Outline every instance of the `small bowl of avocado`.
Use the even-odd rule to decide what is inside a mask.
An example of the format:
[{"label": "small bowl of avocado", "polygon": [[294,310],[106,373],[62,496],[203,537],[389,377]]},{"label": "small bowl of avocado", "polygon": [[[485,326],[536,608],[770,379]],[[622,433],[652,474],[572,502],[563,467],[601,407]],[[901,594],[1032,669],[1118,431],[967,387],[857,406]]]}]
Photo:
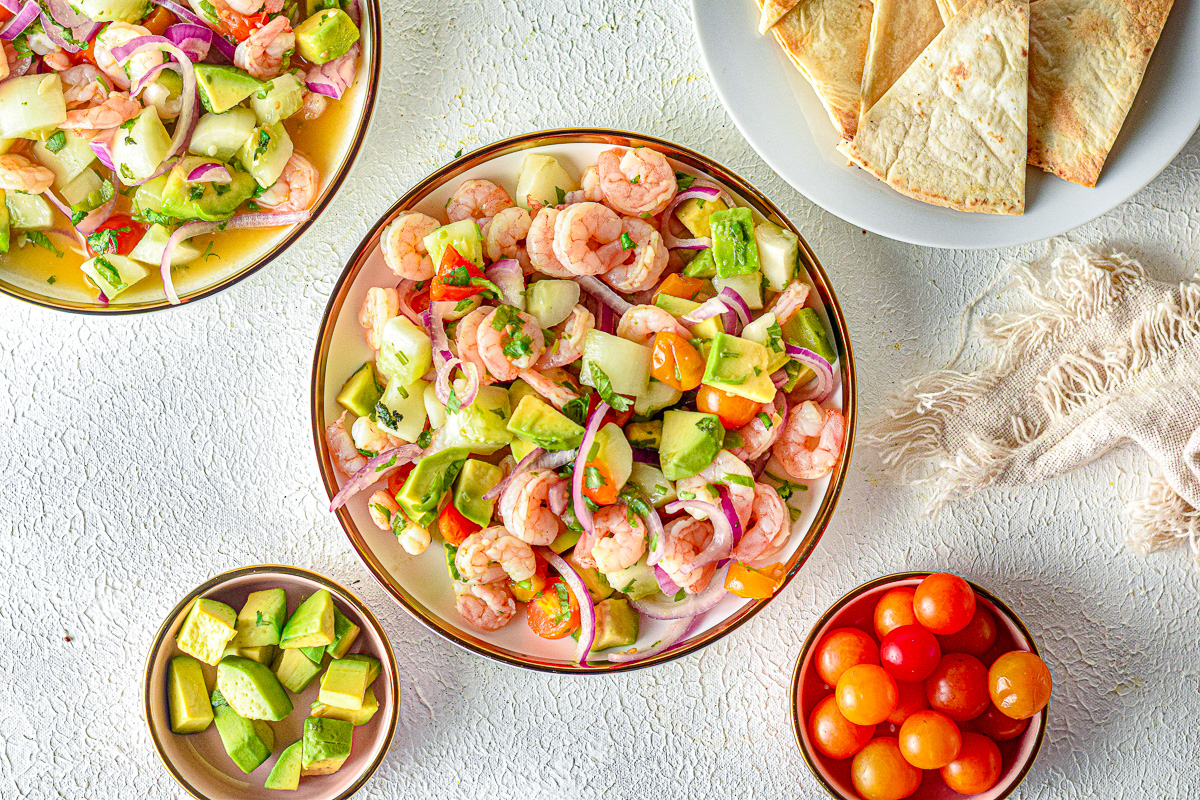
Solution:
[{"label": "small bowl of avocado", "polygon": [[396,730],[400,701],[397,666],[391,646],[380,624],[360,600],[342,586],[315,573],[292,566],[261,565],[235,569],[212,578],[185,596],[167,616],[149,652],[145,677],[144,710],[151,737],[166,768],[185,791],[202,800],[239,800],[263,797],[263,789],[295,791],[297,796],[332,800],[352,796],[378,768]]}]

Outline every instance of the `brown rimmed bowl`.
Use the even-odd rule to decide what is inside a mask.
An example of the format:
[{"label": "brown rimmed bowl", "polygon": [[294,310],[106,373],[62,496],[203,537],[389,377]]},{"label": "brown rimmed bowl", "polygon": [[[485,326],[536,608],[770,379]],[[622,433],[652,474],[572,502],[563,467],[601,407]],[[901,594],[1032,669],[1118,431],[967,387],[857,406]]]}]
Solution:
[{"label": "brown rimmed bowl", "polygon": [[[817,622],[802,646],[793,673],[789,698],[795,740],[808,768],[830,795],[841,800],[859,800],[850,779],[851,759],[832,759],[818,752],[813,745],[808,730],[808,720],[815,705],[832,691],[817,674],[813,661],[817,644],[828,631],[843,627],[859,628],[874,637],[873,616],[875,607],[881,597],[892,588],[918,585],[931,572],[904,572],[877,578],[850,591],[830,607]],[[1002,800],[1010,795],[1025,778],[1039,753],[1046,732],[1049,705],[1031,719],[1023,734],[1008,742],[997,742],[1002,756],[1001,778],[988,792],[969,796],[976,800]],[[1033,637],[1012,609],[979,585],[969,582],[976,594],[977,602],[994,614],[998,625],[998,635],[992,653],[1020,650],[1040,654]],[[946,787],[937,771],[925,770],[920,787],[908,800],[961,800],[964,796]]]},{"label": "brown rimmed bowl", "polygon": [[[379,251],[380,231],[402,211],[418,210],[444,220],[444,204],[463,179],[488,178],[512,191],[522,159],[532,151],[558,157],[576,177],[604,148],[647,146],[663,152],[677,168],[716,181],[757,214],[800,235],[800,259],[841,358],[836,366],[840,383],[831,399],[840,404],[847,421],[845,456],[830,475],[811,483],[802,516],[796,521],[788,547],[779,555],[786,568],[785,584],[797,575],[830,521],[847,473],[857,416],[854,362],[845,318],[825,272],[801,233],[768,198],[730,170],[693,150],[654,137],[607,129],[575,128],[532,133],[487,145],[442,167],[405,193],[375,224],[351,256],[334,289],[322,320],[314,354],[311,402],[312,430],[322,481],[331,498],[345,479],[334,469],[324,431],[342,412],[335,399],[345,380],[371,356],[356,316],[369,287],[396,284]],[[693,633],[674,648],[636,662],[619,664],[596,660],[583,668],[571,661],[573,640],[546,641],[531,633],[520,610],[516,619],[497,632],[485,633],[469,627],[456,611],[442,545],[438,539],[420,557],[406,555],[390,532],[380,531],[370,521],[367,510],[368,489],[337,510],[337,518],[362,562],[392,597],[430,629],[466,649],[500,662],[544,672],[567,673],[605,673],[636,669],[670,661],[711,644],[749,620],[770,601],[728,597],[706,615]],[[639,646],[654,644],[661,623],[643,625]]]},{"label": "brown rimmed bowl", "polygon": [[[310,703],[318,698],[319,676],[300,694],[289,693],[295,708],[284,721],[270,723],[277,740],[271,757],[248,776],[227,756],[214,724],[199,734],[182,735],[171,732],[166,691],[167,668],[171,658],[181,654],[175,644],[175,637],[194,599],[202,597],[222,601],[238,611],[250,592],[279,587],[287,590],[289,614],[306,597],[323,588],[330,592],[338,609],[362,630],[350,651],[367,654],[381,660],[381,673],[372,686],[380,708],[367,724],[354,728],[352,754],[339,771],[331,775],[302,777],[298,791],[287,794],[302,800],[345,800],[362,788],[381,763],[393,738],[399,717],[400,693],[397,662],[388,639],[378,620],[354,594],[336,582],[303,568],[281,565],[259,565],[235,569],[216,576],[192,590],[168,614],[149,649],[144,678],[144,713],[152,742],[164,766],[182,789],[197,800],[250,800],[276,794],[262,786],[283,749],[299,739]],[[215,686],[215,667],[204,665],[209,692]]]}]

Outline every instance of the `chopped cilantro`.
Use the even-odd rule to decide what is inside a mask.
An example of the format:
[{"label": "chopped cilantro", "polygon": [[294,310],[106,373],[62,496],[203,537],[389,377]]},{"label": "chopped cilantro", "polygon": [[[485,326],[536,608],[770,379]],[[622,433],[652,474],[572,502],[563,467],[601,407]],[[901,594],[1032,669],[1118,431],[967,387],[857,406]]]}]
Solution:
[{"label": "chopped cilantro", "polygon": [[43,232],[31,230],[25,232],[27,241],[43,249],[45,249],[55,254],[55,256],[60,258],[65,254],[61,250],[57,248]]},{"label": "chopped cilantro", "polygon": [[620,237],[621,248],[626,251],[635,249],[636,245],[628,233],[622,233]]},{"label": "chopped cilantro", "polygon": [[66,136],[64,131],[58,130],[46,140],[45,145],[48,150],[53,153],[57,153],[65,147],[66,143]]},{"label": "chopped cilantro", "polygon": [[555,186],[556,198],[556,205],[561,205],[565,203],[565,199],[566,193],[561,187]]},{"label": "chopped cilantro", "polygon": [[98,256],[93,259],[93,265],[96,270],[111,287],[114,291],[119,291],[127,287],[127,285],[113,265],[106,259],[102,256]]},{"label": "chopped cilantro", "polygon": [[378,402],[375,406],[374,411],[377,420],[385,426],[394,430],[399,425],[403,418],[403,415],[392,411],[382,402]]},{"label": "chopped cilantro", "polygon": [[421,448],[428,448],[432,440],[433,431],[429,429],[425,429],[419,434],[416,442]]},{"label": "chopped cilantro", "polygon": [[54,284],[56,281],[56,276],[52,275],[47,278],[47,283],[50,284]]},{"label": "chopped cilantro", "polygon": [[98,254],[114,254],[118,252],[118,240],[121,233],[132,231],[131,226],[123,226],[119,228],[107,228],[99,230],[87,237],[88,245],[92,252]]},{"label": "chopped cilantro", "polygon": [[677,182],[679,191],[686,190],[692,186],[696,179],[694,176],[680,172],[676,172],[675,175]]},{"label": "chopped cilantro", "polygon": [[616,393],[613,389],[610,379],[595,363],[590,363],[588,368],[596,389],[602,400],[618,412],[623,412],[632,407],[632,401],[625,397]]},{"label": "chopped cilantro", "polygon": [[695,423],[696,428],[702,432],[706,433],[713,436],[718,436],[723,429],[718,420],[712,416],[706,416]]},{"label": "chopped cilantro", "polygon": [[463,148],[459,148],[456,152],[454,156],[455,159],[459,158],[462,156],[463,152]]},{"label": "chopped cilantro", "polygon": [[759,412],[756,417],[765,428],[769,430],[774,427],[774,420],[765,412]]}]

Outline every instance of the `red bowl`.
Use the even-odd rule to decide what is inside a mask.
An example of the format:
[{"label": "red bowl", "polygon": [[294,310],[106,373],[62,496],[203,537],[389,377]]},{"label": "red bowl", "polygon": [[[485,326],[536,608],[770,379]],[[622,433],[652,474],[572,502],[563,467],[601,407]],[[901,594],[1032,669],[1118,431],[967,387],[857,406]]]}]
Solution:
[{"label": "red bowl", "polygon": [[[802,646],[792,677],[792,719],[795,738],[808,767],[831,795],[842,800],[860,800],[850,778],[851,759],[832,759],[818,752],[811,741],[807,723],[815,704],[833,692],[817,674],[813,661],[815,646],[829,630],[844,627],[859,628],[875,638],[873,622],[874,608],[881,597],[891,589],[904,586],[917,586],[930,572],[905,572],[877,578],[853,590],[834,603],[818,621]],[[1032,718],[1024,733],[1012,740],[998,743],[1002,758],[1001,776],[995,786],[987,792],[971,796],[979,800],[1001,800],[1011,794],[1027,774],[1041,747],[1047,724],[1048,706]],[[1038,654],[1038,650],[1029,632],[1010,608],[976,584],[971,583],[979,603],[993,613],[999,626],[995,649],[999,652],[1022,650]],[[959,800],[965,796],[947,788],[937,770],[925,770],[920,788],[910,798],[914,800]]]}]

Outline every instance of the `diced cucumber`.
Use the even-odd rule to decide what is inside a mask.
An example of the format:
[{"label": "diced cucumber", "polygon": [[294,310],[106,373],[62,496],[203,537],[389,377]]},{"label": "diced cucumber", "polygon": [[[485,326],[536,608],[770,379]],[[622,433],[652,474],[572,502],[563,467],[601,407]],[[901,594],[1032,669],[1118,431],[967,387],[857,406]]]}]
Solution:
[{"label": "diced cucumber", "polygon": [[143,110],[128,128],[124,127],[117,130],[112,147],[112,155],[117,175],[128,182],[145,179],[154,174],[165,159],[171,146],[171,137],[159,117],[157,109],[152,106]]},{"label": "diced cucumber", "polygon": [[7,191],[5,195],[5,203],[9,217],[11,228],[21,230],[45,230],[53,227],[54,210],[48,201],[41,195],[30,194],[18,191]]},{"label": "diced cucumber", "polygon": [[380,347],[376,363],[377,369],[388,377],[390,383],[397,380],[403,387],[411,384],[427,372],[432,364],[432,347],[429,335],[401,314],[386,322],[381,336]]},{"label": "diced cucumber", "polygon": [[395,380],[390,381],[379,402],[384,408],[376,405],[376,426],[381,430],[408,442],[415,442],[424,428],[426,420],[426,409],[424,399],[424,391],[432,384],[419,379],[406,386]]},{"label": "diced cucumber", "polygon": [[576,190],[577,184],[555,158],[544,154],[532,153],[525,156],[516,183],[515,202],[522,208],[529,209],[532,202],[542,205],[558,205],[562,203],[565,193]]},{"label": "diced cucumber", "polygon": [[223,113],[207,113],[199,119],[189,144],[189,152],[195,155],[214,158],[226,162],[232,159],[253,134],[256,122],[256,116],[252,110],[241,107],[235,107]]},{"label": "diced cucumber", "polygon": [[445,425],[447,418],[447,411],[445,405],[437,398],[434,384],[429,384],[425,389],[423,393],[423,397],[429,422],[431,428],[435,430],[439,429]]},{"label": "diced cucumber", "polygon": [[56,151],[51,151],[44,142],[39,141],[33,145],[33,153],[39,163],[55,172],[54,188],[60,191],[91,166],[97,159],[90,146],[90,140],[72,131],[63,131],[63,145]]},{"label": "diced cucumber", "polygon": [[72,0],[71,5],[78,12],[97,22],[137,22],[145,18],[150,12],[152,5],[148,0]]},{"label": "diced cucumber", "polygon": [[60,189],[60,193],[65,203],[74,210],[90,211],[98,207],[105,201],[100,197],[102,181],[98,173],[93,169],[87,168]]},{"label": "diced cucumber", "polygon": [[717,274],[716,266],[711,246],[701,251],[689,261],[683,272],[686,277],[706,278],[714,278]]},{"label": "diced cucumber", "polygon": [[80,268],[103,293],[111,300],[128,288],[148,276],[149,272],[142,264],[127,257],[114,254],[107,254],[95,257],[83,263]]},{"label": "diced cucumber", "polygon": [[162,175],[147,182],[137,187],[133,197],[135,211],[140,214],[150,211],[160,213],[162,212],[162,196],[164,188],[168,180],[168,175]]},{"label": "diced cucumber", "polygon": [[629,480],[639,488],[656,508],[660,508],[668,503],[677,499],[676,489],[672,482],[666,478],[664,473],[659,469],[651,465],[639,462],[634,462]]},{"label": "diced cucumber", "polygon": [[580,299],[580,286],[573,280],[540,280],[530,285],[527,290],[527,311],[537,319],[541,327],[550,328],[566,320]]},{"label": "diced cucumber", "polygon": [[435,267],[439,267],[448,245],[452,247],[464,258],[481,267],[483,266],[482,233],[477,223],[470,219],[466,219],[437,228],[425,237],[423,241]]},{"label": "diced cucumber", "polygon": [[250,138],[245,141],[238,152],[238,157],[246,171],[252,175],[260,187],[267,188],[273,185],[282,173],[293,152],[293,143],[282,123],[257,126],[252,132]]},{"label": "diced cucumber", "polygon": [[[146,232],[129,254],[130,258],[158,267],[161,263],[162,257],[166,244],[173,232],[169,229],[159,224],[154,224]],[[174,266],[194,260],[201,255],[200,251],[185,240],[178,243],[172,252],[170,264]]]},{"label": "diced cucumber", "polygon": [[682,397],[682,392],[670,386],[655,379],[651,378],[648,384],[647,391],[635,399],[634,408],[635,416],[641,419],[650,418],[662,410],[678,403]]},{"label": "diced cucumber", "polygon": [[795,233],[768,221],[763,221],[755,226],[754,232],[758,250],[760,266],[770,290],[780,292],[796,277],[799,263],[799,239]]},{"label": "diced cucumber", "polygon": [[712,282],[718,293],[725,287],[731,288],[741,296],[751,310],[759,310],[763,308],[762,285],[763,273],[756,271],[750,273],[732,276],[728,278],[713,278]]},{"label": "diced cucumber", "polygon": [[66,107],[61,80],[56,73],[11,77],[0,83],[0,138],[39,138],[38,134],[56,129],[66,118]]},{"label": "diced cucumber", "polygon": [[506,427],[512,411],[507,390],[497,386],[483,386],[479,390],[475,401],[469,406],[462,408],[457,412],[448,414],[445,427],[439,431],[448,447],[461,448],[471,453],[490,455],[502,447],[510,445],[514,439],[513,434]]},{"label": "diced cucumber", "polygon": [[6,192],[0,189],[0,253],[8,253],[10,246],[10,222],[9,215],[5,198]]},{"label": "diced cucumber", "polygon": [[618,394],[639,397],[648,393],[651,349],[625,339],[596,330],[591,330],[584,342],[582,371],[579,378],[583,384],[596,388],[601,381],[596,372],[602,373],[611,385],[612,390]]},{"label": "diced cucumber", "polygon": [[273,124],[290,117],[301,109],[303,102],[304,87],[293,73],[285,73],[273,79],[249,98],[250,105],[259,122],[265,124]]},{"label": "diced cucumber", "polygon": [[[615,484],[615,491],[619,491],[629,479],[633,464],[632,449],[621,428],[613,423],[606,423],[596,434],[589,452],[586,456],[586,462],[600,461],[605,465]],[[585,485],[590,485],[586,482],[594,476],[585,475]]]}]

